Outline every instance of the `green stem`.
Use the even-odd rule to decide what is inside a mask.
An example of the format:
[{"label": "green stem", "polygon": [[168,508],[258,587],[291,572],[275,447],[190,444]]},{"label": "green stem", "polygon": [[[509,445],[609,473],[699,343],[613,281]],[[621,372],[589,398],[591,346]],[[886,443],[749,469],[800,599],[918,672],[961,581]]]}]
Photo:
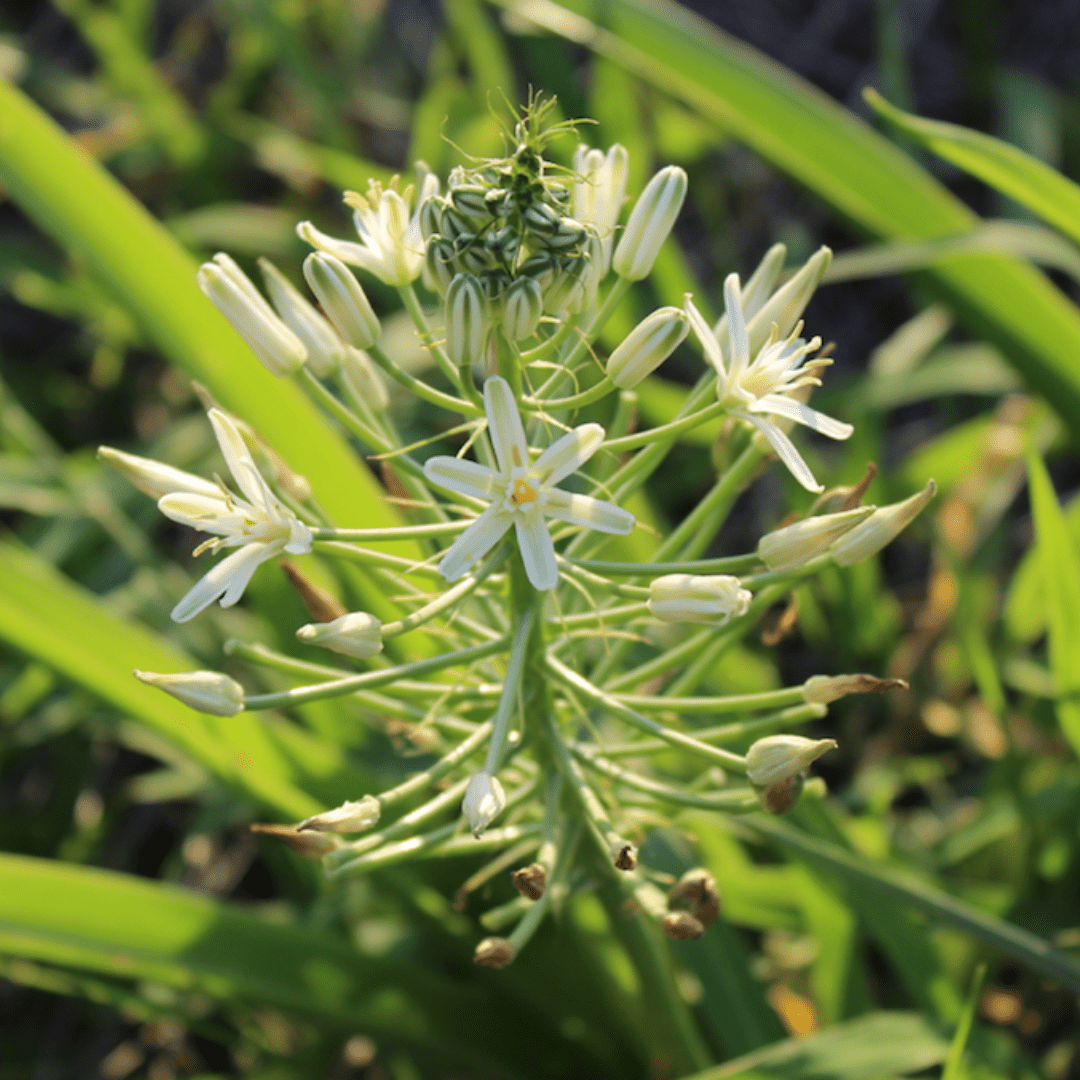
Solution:
[{"label": "green stem", "polygon": [[755,553],[710,559],[669,562],[651,562],[633,563],[582,559],[566,560],[569,564],[597,573],[618,576],[656,576],[672,573],[707,574],[718,573],[734,573],[760,566],[762,561]]},{"label": "green stem", "polygon": [[550,412],[579,409],[602,399],[615,389],[614,385],[608,377],[604,376],[599,382],[592,387],[577,394],[562,398],[547,399],[545,400],[532,397],[524,397],[521,402],[526,408]]},{"label": "green stem", "polygon": [[664,425],[620,438],[614,439],[604,443],[603,449],[612,452],[623,452],[659,442],[670,441],[710,420],[722,415],[727,411],[727,406],[721,403],[714,403],[695,413]]},{"label": "green stem", "polygon": [[378,345],[372,345],[368,351],[373,360],[393,379],[417,396],[433,404],[465,416],[476,417],[484,416],[484,410],[478,405],[440,391],[406,372],[384,353]]},{"label": "green stem", "polygon": [[414,324],[424,346],[434,357],[438,366],[458,392],[467,395],[468,391],[457,369],[441,346],[435,339],[414,288],[411,284],[398,289],[404,305]]},{"label": "green stem", "polygon": [[619,694],[615,697],[629,707],[649,711],[673,711],[688,715],[701,713],[718,714],[741,712],[751,712],[763,709],[774,709],[807,702],[804,687],[800,685],[761,693],[712,697],[683,697]]},{"label": "green stem", "polygon": [[510,721],[521,691],[527,659],[527,649],[535,617],[535,608],[528,608],[522,615],[514,631],[508,664],[502,691],[493,724],[493,733],[489,745],[484,771],[492,775],[496,774],[500,766],[509,730]]},{"label": "green stem", "polygon": [[451,535],[463,532],[473,523],[473,518],[464,520],[388,528],[345,528],[329,527],[312,529],[313,538],[317,540],[365,541],[376,542]]}]

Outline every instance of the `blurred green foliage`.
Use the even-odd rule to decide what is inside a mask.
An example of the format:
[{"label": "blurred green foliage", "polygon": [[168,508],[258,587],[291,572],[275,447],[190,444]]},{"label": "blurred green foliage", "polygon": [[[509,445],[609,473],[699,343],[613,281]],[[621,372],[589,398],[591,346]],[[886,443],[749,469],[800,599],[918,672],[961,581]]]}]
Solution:
[{"label": "blurred green foliage", "polygon": [[[860,669],[910,680],[910,693],[840,702],[819,729],[842,742],[839,763],[823,763],[831,795],[809,800],[772,832],[730,828],[697,810],[650,834],[642,859],[660,876],[705,864],[721,885],[725,916],[704,939],[672,947],[675,981],[718,1063],[700,1076],[868,1079],[942,1067],[980,961],[989,964],[965,1058],[950,1058],[949,1077],[1080,1076],[1072,961],[1080,945],[1076,652],[1080,645],[1080,501],[1061,506],[1051,481],[1074,486],[1080,399],[1080,323],[1074,297],[1031,263],[1076,272],[1075,181],[1030,156],[1065,139],[1072,105],[1029,79],[999,78],[1006,116],[1038,113],[1050,136],[1021,149],[882,108],[911,141],[898,148],[798,78],[669,4],[446,0],[439,18],[369,0],[235,0],[176,13],[142,0],[63,0],[63,31],[44,44],[26,32],[32,15],[0,13],[0,174],[8,201],[0,208],[0,509],[0,955],[3,1076],[175,1077],[670,1076],[671,1044],[636,962],[641,945],[602,878],[579,892],[515,965],[497,974],[471,967],[476,905],[445,900],[481,863],[474,858],[383,870],[329,891],[306,862],[246,829],[254,819],[290,820],[396,779],[429,757],[422,711],[370,720],[386,702],[311,704],[288,718],[215,720],[184,711],[129,677],[131,667],[219,666],[227,638],[256,639],[307,661],[319,658],[291,637],[302,607],[275,566],[262,567],[243,606],[176,627],[167,612],[190,583],[185,541],[91,457],[98,440],[210,474],[215,458],[189,377],[253,424],[336,512],[393,519],[379,484],[286,386],[270,379],[192,286],[194,261],[224,247],[244,262],[266,253],[297,275],[296,219],[347,233],[338,191],[385,179],[417,157],[439,170],[501,148],[491,104],[536,85],[558,94],[564,115],[596,118],[582,137],[631,149],[633,196],[658,164],[680,162],[692,175],[685,225],[658,262],[647,299],[717,309],[723,274],[752,267],[768,242],[783,238],[796,259],[821,239],[852,248],[845,280],[912,271],[900,300],[863,282],[825,290],[892,307],[868,358],[844,356],[844,319],[810,308],[836,325],[841,363],[816,400],[858,428],[844,449],[810,447],[815,472],[851,484],[877,461],[869,501],[901,499],[934,475],[943,494],[927,520],[877,562],[830,573],[797,591],[786,638],[727,655],[706,680],[719,692],[751,692],[821,673]],[[698,428],[640,499],[639,519],[672,523],[710,482],[716,430]],[[982,222],[902,147],[918,142],[1042,217],[1023,232]],[[788,478],[771,477],[736,507],[715,551],[746,551],[787,505],[808,506]],[[896,105],[911,105],[896,4],[882,0],[878,28],[882,83]],[[692,362],[680,356],[641,391],[640,422],[663,424],[681,405]],[[431,411],[399,398],[391,406],[408,440],[437,434]],[[334,579],[311,558],[303,568],[358,602],[383,603],[365,577]],[[372,290],[388,331],[410,348],[391,293]],[[810,191],[807,221],[792,220],[784,176]],[[646,307],[632,296],[608,327],[615,340]],[[757,235],[741,221],[755,202],[773,207]],[[478,887],[489,903],[515,895],[501,877]],[[286,683],[263,667],[244,676],[270,691]],[[43,125],[31,98],[63,125],[72,140]]]}]

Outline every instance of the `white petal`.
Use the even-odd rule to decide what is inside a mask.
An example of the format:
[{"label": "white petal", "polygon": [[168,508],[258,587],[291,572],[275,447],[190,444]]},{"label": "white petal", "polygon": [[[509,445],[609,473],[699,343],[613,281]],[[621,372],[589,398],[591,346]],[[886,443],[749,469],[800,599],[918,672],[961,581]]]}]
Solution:
[{"label": "white petal", "polygon": [[281,554],[286,546],[282,540],[266,544],[262,543],[247,545],[228,557],[237,559],[230,570],[225,593],[220,602],[220,607],[230,607],[238,602],[257,568],[260,564]]},{"label": "white petal", "polygon": [[727,371],[722,352],[716,337],[692,301],[688,293],[684,301],[684,307],[693,329],[705,353],[708,360],[716,370],[721,380],[727,381]]},{"label": "white petal", "polygon": [[559,576],[553,543],[542,513],[535,511],[529,514],[515,516],[516,533],[525,569],[529,580],[536,589],[543,591],[552,589],[557,585]]},{"label": "white petal", "polygon": [[829,417],[800,402],[779,394],[766,394],[750,407],[750,411],[776,414],[797,422],[833,439],[844,440],[850,437],[854,430],[853,426]]},{"label": "white petal", "polygon": [[728,322],[728,332],[732,359],[731,364],[733,380],[737,377],[749,367],[750,359],[750,348],[742,306],[739,279],[738,275],[733,273],[727,276],[724,284],[725,312]]},{"label": "white petal", "polygon": [[594,423],[581,425],[564,435],[542,453],[533,466],[532,472],[545,484],[556,484],[575,472],[593,456],[603,443],[606,433],[603,427]]},{"label": "white petal", "polygon": [[296,228],[297,234],[306,242],[317,249],[328,253],[347,263],[358,266],[371,272],[376,273],[382,270],[383,264],[381,259],[373,255],[365,245],[350,241],[339,240],[324,233],[317,229],[309,222],[300,222]]},{"label": "white petal", "polygon": [[439,564],[439,572],[447,581],[452,582],[465,575],[479,559],[483,558],[509,529],[514,519],[513,513],[500,506],[491,506],[480,515],[450,547]]},{"label": "white petal", "polygon": [[818,484],[809,468],[787,435],[776,425],[763,417],[746,412],[741,412],[737,414],[755,426],[766,438],[782,462],[803,487],[812,492],[820,492],[824,490],[823,485]]},{"label": "white petal", "polygon": [[489,426],[489,431],[500,467],[504,473],[509,473],[512,468],[529,466],[529,459],[526,438],[515,399],[508,383],[500,377],[496,376],[486,380],[484,386],[485,409]]},{"label": "white petal", "polygon": [[245,521],[244,508],[249,509],[244,502],[234,503],[231,510],[220,492],[213,496],[182,492],[162,496],[158,501],[158,508],[169,519],[202,532],[209,532],[217,535],[228,536],[238,533],[243,529]]},{"label": "white petal", "polygon": [[236,584],[241,586],[230,603],[236,603],[263,557],[263,552],[269,546],[261,543],[251,543],[237,550],[218,563],[180,600],[171,613],[172,619],[177,622],[186,622],[202,611],[227,591],[234,592]]},{"label": "white petal", "polygon": [[544,489],[547,500],[543,506],[544,513],[561,521],[606,533],[623,535],[631,533],[637,521],[632,514],[610,502],[599,500],[589,496],[569,493],[560,489]]},{"label": "white petal", "polygon": [[268,492],[239,430],[231,417],[217,409],[211,409],[208,414],[223,456],[231,473],[244,496],[256,507],[262,509],[268,509]]},{"label": "white petal", "polygon": [[440,487],[465,495],[491,501],[501,480],[488,468],[475,462],[448,456],[437,456],[427,460],[424,465],[425,476],[432,483]]},{"label": "white petal", "polygon": [[220,491],[216,484],[203,478],[157,461],[130,454],[110,447],[103,446],[98,449],[98,456],[143,492],[157,500],[164,495],[179,492],[186,492],[220,497]]}]

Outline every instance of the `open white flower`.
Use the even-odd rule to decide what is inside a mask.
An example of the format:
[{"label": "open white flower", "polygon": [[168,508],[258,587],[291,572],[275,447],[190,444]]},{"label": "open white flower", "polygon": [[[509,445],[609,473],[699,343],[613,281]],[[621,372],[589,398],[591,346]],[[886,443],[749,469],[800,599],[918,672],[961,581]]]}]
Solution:
[{"label": "open white flower", "polygon": [[[238,548],[209,571],[178,603],[172,612],[173,621],[187,622],[220,597],[222,608],[237,603],[259,564],[286,552],[299,555],[312,549],[312,531],[275,497],[257,469],[240,432],[230,417],[214,408],[208,414],[225,461],[244,498],[233,495],[221,482],[216,485],[198,476],[125,454],[122,471],[130,477],[142,473],[146,481],[137,485],[160,495],[157,506],[166,517],[202,532],[213,533],[216,537],[197,547],[195,554],[227,547]],[[112,463],[118,452],[101,455]],[[134,467],[145,462],[141,470]]]},{"label": "open white flower", "polygon": [[818,372],[832,362],[827,359],[805,359],[822,345],[817,337],[808,342],[799,337],[801,322],[787,339],[778,340],[775,328],[756,355],[752,355],[743,308],[739,277],[731,273],[724,284],[729,360],[725,360],[724,351],[716,333],[710,328],[687,294],[685,310],[708,359],[718,374],[718,401],[728,405],[732,414],[746,420],[762,433],[784,464],[807,490],[817,492],[823,489],[794,445],[773,417],[778,417],[801,424],[833,439],[846,440],[854,430],[852,426],[824,415],[790,395],[802,388],[821,385]]},{"label": "open white flower", "polygon": [[419,209],[427,199],[438,192],[438,178],[424,170],[421,176],[414,212],[410,215],[409,205],[414,191],[412,184],[399,194],[395,178],[386,189],[376,180],[370,180],[367,195],[351,192],[346,193],[345,201],[354,211],[354,222],[361,243],[336,239],[319,231],[309,221],[297,225],[298,235],[313,246],[345,262],[367,270],[388,285],[399,287],[408,285],[420,275],[425,260],[425,244],[420,225]]},{"label": "open white flower", "polygon": [[484,383],[484,397],[489,430],[499,467],[498,471],[457,457],[440,456],[429,459],[423,468],[429,481],[446,489],[490,502],[489,506],[450,547],[439,565],[440,574],[450,582],[462,577],[513,525],[529,580],[539,590],[553,589],[559,578],[554,546],[544,517],[612,534],[628,534],[636,524],[633,515],[613,504],[583,495],[567,492],[554,486],[588,461],[604,442],[605,430],[598,424],[584,424],[565,434],[531,463],[522,422],[509,384],[500,377],[492,377]]}]

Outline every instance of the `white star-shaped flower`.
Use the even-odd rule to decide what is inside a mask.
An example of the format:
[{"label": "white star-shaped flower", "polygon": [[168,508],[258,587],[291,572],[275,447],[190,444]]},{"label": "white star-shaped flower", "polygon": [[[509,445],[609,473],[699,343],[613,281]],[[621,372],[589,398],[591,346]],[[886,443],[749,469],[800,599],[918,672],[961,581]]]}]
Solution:
[{"label": "white star-shaped flower", "polygon": [[202,532],[215,534],[215,538],[199,546],[194,554],[230,547],[238,548],[209,571],[178,603],[171,614],[174,621],[187,622],[220,597],[222,608],[234,605],[240,598],[259,564],[283,553],[302,554],[312,551],[312,531],[275,497],[257,469],[240,432],[230,416],[214,408],[208,414],[224,459],[244,498],[238,498],[223,485],[159,463],[102,447],[100,454],[146,492],[158,496],[158,509],[172,520]]},{"label": "white star-shaped flower", "polygon": [[420,275],[424,263],[425,245],[419,222],[419,210],[425,200],[438,192],[438,178],[424,169],[421,175],[413,213],[408,208],[415,189],[410,184],[400,195],[396,188],[396,177],[386,189],[376,180],[369,180],[369,191],[364,195],[349,191],[344,199],[354,212],[354,223],[361,242],[339,240],[319,231],[309,222],[302,222],[296,227],[300,237],[318,249],[333,255],[344,262],[364,268],[388,285],[400,287],[410,284]]},{"label": "white star-shaped flower", "polygon": [[554,487],[588,461],[604,442],[605,431],[599,424],[583,424],[560,438],[531,463],[520,413],[508,383],[498,376],[485,381],[484,396],[489,432],[499,467],[497,472],[473,461],[445,456],[430,458],[423,468],[429,481],[447,490],[489,501],[489,505],[447,551],[438,568],[445,580],[456,581],[484,556],[513,525],[529,580],[538,590],[554,589],[559,577],[554,546],[544,517],[612,534],[628,534],[636,523],[633,515],[611,503]]},{"label": "white star-shaped flower", "polygon": [[854,432],[852,426],[824,415],[789,395],[803,387],[821,385],[818,371],[832,363],[826,358],[807,360],[807,355],[819,349],[822,341],[816,337],[808,342],[797,336],[802,324],[786,340],[777,340],[775,329],[755,357],[751,358],[738,274],[730,274],[724,286],[730,361],[726,361],[721,344],[687,294],[685,310],[709,361],[718,373],[718,401],[728,405],[732,414],[746,420],[762,433],[784,464],[807,490],[817,492],[823,489],[788,436],[771,417],[779,417],[801,424],[833,439],[845,440]]}]

